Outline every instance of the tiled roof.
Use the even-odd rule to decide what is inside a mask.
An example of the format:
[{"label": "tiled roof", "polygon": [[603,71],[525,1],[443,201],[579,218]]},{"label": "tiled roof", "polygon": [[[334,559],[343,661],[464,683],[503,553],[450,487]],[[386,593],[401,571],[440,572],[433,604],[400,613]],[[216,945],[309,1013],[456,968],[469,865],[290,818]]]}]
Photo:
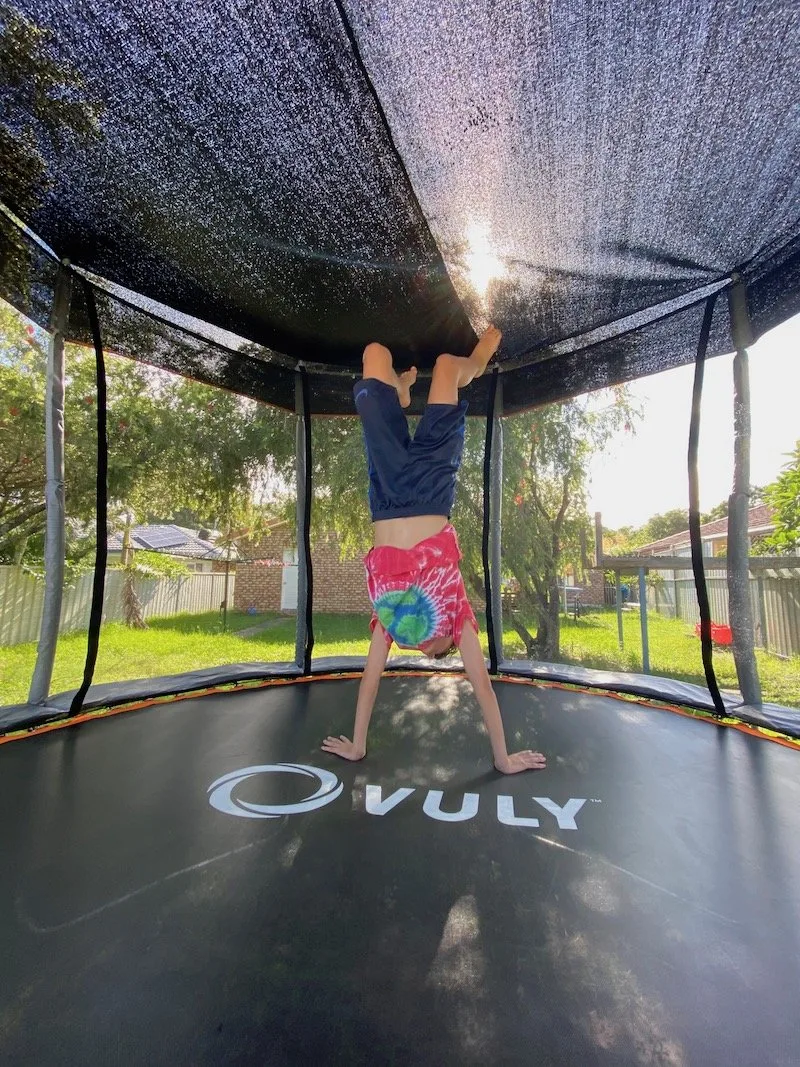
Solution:
[{"label": "tiled roof", "polygon": [[[148,551],[153,551],[174,557],[213,560],[224,560],[227,556],[227,547],[218,547],[210,540],[203,539],[191,530],[173,524],[133,526],[131,530],[132,548]],[[122,551],[123,532],[117,532],[108,537],[108,551]],[[238,558],[235,545],[231,552],[231,559]]]},{"label": "tiled roof", "polygon": [[[650,555],[669,550],[675,550],[690,545],[690,533],[686,530],[636,548],[635,554]],[[753,533],[759,531],[769,532],[775,527],[770,507],[764,503],[749,509],[748,518],[748,532]],[[727,535],[728,518],[724,518],[701,525],[701,537],[705,539],[710,537]]]}]

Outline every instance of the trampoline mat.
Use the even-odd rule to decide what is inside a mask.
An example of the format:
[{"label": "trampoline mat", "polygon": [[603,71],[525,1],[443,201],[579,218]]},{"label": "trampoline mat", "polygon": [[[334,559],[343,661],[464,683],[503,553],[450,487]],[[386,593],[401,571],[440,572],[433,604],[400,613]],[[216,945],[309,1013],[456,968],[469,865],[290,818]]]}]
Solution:
[{"label": "trampoline mat", "polygon": [[477,705],[464,678],[408,676],[383,681],[364,763],[348,764],[319,751],[322,737],[351,730],[357,680],[320,680],[174,702],[0,746],[2,950],[0,954],[0,1060],[10,1063],[331,1064],[796,1064],[800,1037],[795,999],[800,983],[800,766],[796,752],[700,721],[614,699],[508,682],[496,683],[510,747],[536,747],[548,755],[547,771],[506,778],[494,772]]}]

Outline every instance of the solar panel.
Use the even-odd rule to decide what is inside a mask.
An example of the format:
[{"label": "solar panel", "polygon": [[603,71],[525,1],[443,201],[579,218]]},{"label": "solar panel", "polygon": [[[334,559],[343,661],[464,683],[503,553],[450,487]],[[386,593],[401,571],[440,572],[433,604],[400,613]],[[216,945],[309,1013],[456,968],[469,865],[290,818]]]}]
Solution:
[{"label": "solar panel", "polygon": [[134,537],[148,548],[157,551],[185,544],[187,539],[185,534],[173,526],[148,526],[137,529]]}]

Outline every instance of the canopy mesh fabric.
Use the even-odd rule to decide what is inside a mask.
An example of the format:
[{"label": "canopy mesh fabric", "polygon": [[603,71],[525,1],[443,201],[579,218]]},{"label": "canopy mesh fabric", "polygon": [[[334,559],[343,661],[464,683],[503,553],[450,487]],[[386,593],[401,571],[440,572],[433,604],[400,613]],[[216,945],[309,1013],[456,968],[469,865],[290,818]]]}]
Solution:
[{"label": "canopy mesh fabric", "polygon": [[[315,392],[317,411],[351,412],[350,391],[364,345],[374,339],[390,345],[399,363],[429,368],[440,351],[466,352],[487,320],[503,329],[504,398],[507,412],[668,368],[694,358],[698,312],[663,314],[738,273],[746,280],[755,336],[800,310],[800,9],[792,4],[672,0],[665,4],[630,3],[403,0],[310,0],[300,4],[89,0],[77,7],[46,0],[15,0],[10,9],[52,35],[37,47],[58,64],[63,83],[50,94],[88,116],[87,129],[50,131],[24,61],[10,48],[3,65],[4,139],[2,198],[55,252],[80,268],[213,327],[203,342],[183,337],[139,353],[133,312],[116,311],[108,342],[121,351],[282,406],[293,406],[293,368],[300,361],[329,368]],[[46,323],[54,266],[2,221],[0,288],[16,305]],[[718,312],[709,352],[731,350],[727,318]],[[86,339],[78,314],[72,336]]]}]

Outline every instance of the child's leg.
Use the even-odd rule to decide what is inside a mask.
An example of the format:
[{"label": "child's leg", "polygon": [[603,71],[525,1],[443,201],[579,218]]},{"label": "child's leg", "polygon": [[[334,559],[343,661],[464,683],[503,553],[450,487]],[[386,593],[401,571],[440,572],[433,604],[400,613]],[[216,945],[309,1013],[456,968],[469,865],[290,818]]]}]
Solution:
[{"label": "child's leg", "polygon": [[363,355],[363,377],[376,379],[395,388],[398,393],[401,407],[408,407],[410,403],[410,389],[417,377],[417,372],[415,367],[399,375],[394,371],[391,351],[384,346],[373,342],[366,346]]},{"label": "child's leg", "polygon": [[435,364],[428,400],[428,404],[458,404],[458,391],[484,372],[487,364],[498,348],[502,334],[495,327],[490,326],[481,337],[471,355],[467,358],[444,354],[438,357]]}]

